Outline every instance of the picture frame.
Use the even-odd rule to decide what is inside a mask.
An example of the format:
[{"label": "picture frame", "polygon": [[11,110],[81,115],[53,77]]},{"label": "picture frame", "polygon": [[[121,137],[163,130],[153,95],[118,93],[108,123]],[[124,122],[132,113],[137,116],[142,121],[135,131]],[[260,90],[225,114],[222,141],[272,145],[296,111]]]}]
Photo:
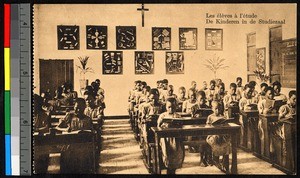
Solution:
[{"label": "picture frame", "polygon": [[205,28],[205,50],[223,50],[223,29],[211,28]]},{"label": "picture frame", "polygon": [[166,64],[165,62],[166,68],[166,74],[184,74],[184,53],[181,51],[169,51],[167,52],[166,53]]},{"label": "picture frame", "polygon": [[266,48],[264,47],[262,48],[257,48],[256,51],[256,66],[258,70],[261,70],[266,71]]},{"label": "picture frame", "polygon": [[154,52],[152,51],[135,51],[135,74],[154,74]]},{"label": "picture frame", "polygon": [[116,49],[119,50],[136,49],[137,46],[136,41],[136,27],[134,26],[116,26]]},{"label": "picture frame", "polygon": [[107,49],[107,37],[108,39],[107,32],[107,26],[103,26],[87,25],[86,28],[86,48],[89,50],[96,50]]},{"label": "picture frame", "polygon": [[79,26],[75,25],[71,26],[72,25],[58,25],[57,28],[57,34],[58,50],[79,50],[80,48],[80,41],[79,37],[80,35],[79,30],[80,30]]},{"label": "picture frame", "polygon": [[197,28],[179,28],[179,49],[182,50],[197,50],[197,44],[198,40],[197,33]]},{"label": "picture frame", "polygon": [[152,50],[171,50],[171,28],[169,27],[152,27]]},{"label": "picture frame", "polygon": [[104,75],[111,74],[115,75],[119,74],[123,74],[123,52],[121,51],[103,51],[102,54],[102,74]]}]

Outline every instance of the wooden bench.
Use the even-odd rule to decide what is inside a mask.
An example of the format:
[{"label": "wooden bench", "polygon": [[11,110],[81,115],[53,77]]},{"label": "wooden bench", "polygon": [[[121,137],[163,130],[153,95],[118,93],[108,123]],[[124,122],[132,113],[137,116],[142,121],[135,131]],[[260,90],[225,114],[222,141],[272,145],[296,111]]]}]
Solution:
[{"label": "wooden bench", "polygon": [[[225,173],[230,174],[237,174],[237,142],[238,136],[240,132],[240,126],[236,124],[232,123],[230,123],[222,126],[210,127],[206,127],[203,125],[195,127],[182,126],[184,127],[182,128],[169,128],[163,129],[155,127],[150,128],[154,133],[155,141],[155,145],[153,148],[154,157],[153,164],[154,162],[153,168],[153,172],[156,174],[161,174],[161,171],[162,167],[160,163],[162,162],[162,155],[160,145],[160,139],[163,138],[171,137],[182,138],[189,136],[195,136],[214,135],[218,135],[227,134],[231,136],[232,156],[231,169],[229,172],[229,167],[226,168],[227,172]],[[227,165],[229,166],[229,162]]]},{"label": "wooden bench", "polygon": [[259,114],[258,110],[254,110],[242,111],[241,109],[240,113],[242,117],[242,123],[244,127],[241,127],[241,131],[242,133],[240,139],[240,144],[239,146],[244,150],[248,152],[252,151],[257,152],[258,152],[259,149],[258,148],[260,144],[259,142],[258,127],[258,118],[259,118],[258,114]]},{"label": "wooden bench", "polygon": [[[88,154],[86,155],[92,154],[93,158],[87,173],[96,173],[96,167],[99,157],[97,157],[96,150],[96,134],[92,132],[88,131],[77,131],[73,132],[51,133],[41,134],[35,133],[34,136],[34,155],[35,159],[33,160],[38,160],[39,155],[43,155],[53,153],[63,153],[65,147],[68,147],[68,145],[75,146],[79,149],[83,147],[88,148],[84,154]],[[36,162],[35,162],[36,165],[40,163]],[[78,156],[75,154],[71,156]],[[60,170],[63,171],[69,171],[67,170]]]}]

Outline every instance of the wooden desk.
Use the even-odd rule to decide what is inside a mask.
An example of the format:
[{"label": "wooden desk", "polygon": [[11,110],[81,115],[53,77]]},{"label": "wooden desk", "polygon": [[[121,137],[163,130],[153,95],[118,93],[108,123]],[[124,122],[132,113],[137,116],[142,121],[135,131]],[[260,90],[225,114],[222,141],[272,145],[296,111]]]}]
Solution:
[{"label": "wooden desk", "polygon": [[240,143],[240,147],[246,151],[252,151],[256,152],[259,150],[258,147],[260,145],[259,143],[258,126],[258,110],[249,110],[243,111],[241,110],[240,112],[242,116],[242,122],[244,123],[240,123],[245,127],[241,127],[241,134]]},{"label": "wooden desk", "polygon": [[273,166],[290,175],[295,175],[296,173],[296,159],[295,149],[296,137],[296,130],[297,124],[293,121],[286,121],[282,122],[276,122],[276,124],[278,124],[279,129],[283,130],[284,134],[283,133],[283,138],[281,138],[277,135],[271,133],[271,137],[274,148],[274,154],[275,158],[273,164]]},{"label": "wooden desk", "polygon": [[229,106],[228,109],[227,113],[228,111],[228,117],[231,118],[235,118],[235,123],[238,124],[239,124],[239,115],[240,113],[239,106]]},{"label": "wooden desk", "polygon": [[153,127],[150,129],[154,132],[155,138],[155,148],[154,173],[157,174],[161,174],[161,167],[160,163],[162,158],[160,144],[160,138],[172,137],[183,138],[187,136],[193,136],[212,135],[227,134],[231,136],[232,156],[232,161],[230,174],[237,174],[237,137],[239,134],[240,126],[236,124],[231,123],[224,126],[212,127],[204,127],[204,125],[196,127],[192,127],[174,128],[160,129],[162,128]]},{"label": "wooden desk", "polygon": [[191,117],[191,113],[179,112],[175,112],[178,114],[182,117]]},{"label": "wooden desk", "polygon": [[[40,135],[35,133],[34,136],[34,153],[36,158],[38,159],[39,155],[46,155],[52,153],[63,153],[64,151],[64,147],[68,145],[69,145],[77,147],[78,151],[80,151],[80,149],[83,145],[86,148],[90,148],[83,154],[92,154],[93,157],[91,165],[92,167],[87,168],[93,173],[96,173],[96,168],[98,157],[96,157],[95,140],[96,136],[95,133],[91,132],[86,132],[82,133],[74,132],[66,133],[68,132],[64,132],[60,134],[52,134],[48,133]],[[76,156],[75,152],[72,156]]]},{"label": "wooden desk", "polygon": [[276,122],[278,119],[278,114],[259,114],[259,119],[261,123],[261,128],[259,133],[260,141],[260,151],[256,156],[260,157],[259,156],[266,161],[271,162],[270,148],[271,144],[270,142],[271,140],[271,133],[270,135],[271,130],[269,129],[272,129],[269,124],[272,122]]},{"label": "wooden desk", "polygon": [[[151,127],[155,127],[157,126],[157,122],[159,115],[155,115],[150,118],[142,121],[142,126],[140,134],[141,141],[141,145],[143,149],[142,153],[144,159],[143,160],[145,165],[148,170],[148,172],[152,173],[153,167],[153,165],[151,163],[151,156],[152,156],[151,152],[151,148],[154,144],[155,143],[154,134],[152,130],[151,131]],[[190,117],[184,117],[180,118],[170,118],[170,122],[176,122],[177,124],[184,125],[196,125],[205,124],[207,119],[207,117],[194,118]]]}]

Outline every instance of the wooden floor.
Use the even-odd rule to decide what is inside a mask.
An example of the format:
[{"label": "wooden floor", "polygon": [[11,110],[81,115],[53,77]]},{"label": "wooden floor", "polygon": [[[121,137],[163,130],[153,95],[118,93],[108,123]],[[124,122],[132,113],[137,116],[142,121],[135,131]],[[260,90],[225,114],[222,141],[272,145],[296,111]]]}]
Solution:
[{"label": "wooden floor", "polygon": [[[130,125],[127,119],[117,119],[115,120],[111,119],[105,121],[103,128],[103,145],[100,158],[100,167],[98,171],[99,174],[149,174],[145,167],[142,160],[142,154],[138,144],[135,140],[132,132],[130,128]],[[247,153],[239,149],[238,150],[238,174],[265,174],[284,175],[284,173],[271,166],[272,165],[253,156],[252,153]],[[189,153],[187,150],[185,158],[182,168],[177,170],[175,174],[225,174],[222,172],[214,166],[202,167],[199,166],[199,153]],[[59,173],[59,155],[52,155],[50,165],[48,169],[49,173]],[[162,173],[164,174],[167,172],[163,169]]]}]

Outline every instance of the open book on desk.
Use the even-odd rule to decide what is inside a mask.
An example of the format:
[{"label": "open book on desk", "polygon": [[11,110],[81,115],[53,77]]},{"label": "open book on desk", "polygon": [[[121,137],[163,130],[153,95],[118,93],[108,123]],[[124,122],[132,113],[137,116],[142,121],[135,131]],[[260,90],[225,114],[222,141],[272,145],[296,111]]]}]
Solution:
[{"label": "open book on desk", "polygon": [[213,126],[222,125],[235,122],[234,118],[230,118],[226,119],[223,117],[221,117],[221,118],[217,120],[212,123]]}]

